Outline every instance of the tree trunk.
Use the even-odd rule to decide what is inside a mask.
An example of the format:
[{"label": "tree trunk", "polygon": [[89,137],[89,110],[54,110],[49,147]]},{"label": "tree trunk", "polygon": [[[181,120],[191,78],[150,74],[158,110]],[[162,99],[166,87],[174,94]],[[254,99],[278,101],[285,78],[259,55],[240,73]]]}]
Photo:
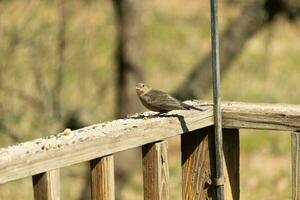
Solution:
[{"label": "tree trunk", "polygon": [[[143,29],[141,20],[142,8],[142,1],[138,0],[113,0],[113,2],[117,23],[117,38],[118,40],[116,54],[117,69],[116,94],[116,117],[123,117],[129,114],[139,111],[138,107],[140,106],[135,90],[135,84],[142,81],[142,68],[141,70],[143,59],[143,47],[142,41]],[[116,191],[116,199],[118,200],[122,199],[122,191],[127,179],[135,169],[133,166],[137,165],[138,160],[135,158],[139,158],[139,151],[135,149],[134,150],[122,152],[115,156]]]},{"label": "tree trunk", "polygon": [[116,53],[117,69],[117,74],[116,105],[117,106],[116,113],[117,116],[125,116],[128,114],[138,111],[137,106],[139,105],[137,101],[134,87],[135,83],[141,81],[142,77],[141,68],[143,60],[142,39],[142,28],[141,21],[142,5],[141,7],[142,2],[138,0],[113,0],[116,16],[117,23],[118,41]]}]

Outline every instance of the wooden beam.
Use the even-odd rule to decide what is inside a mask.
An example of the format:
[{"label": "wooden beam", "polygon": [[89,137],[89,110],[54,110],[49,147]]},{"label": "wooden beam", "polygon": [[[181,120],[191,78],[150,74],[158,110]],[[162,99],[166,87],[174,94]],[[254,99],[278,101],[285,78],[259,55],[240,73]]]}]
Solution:
[{"label": "wooden beam", "polygon": [[278,130],[293,131],[300,130],[300,105],[275,104],[253,103],[226,102],[222,104],[222,110],[223,128],[242,128],[257,129],[274,130]]},{"label": "wooden beam", "polygon": [[132,148],[138,147],[143,145],[177,135],[213,124],[212,112],[209,110],[204,112],[194,111],[174,111],[160,117],[142,117],[136,116],[129,119],[122,119],[90,126],[70,132],[68,131],[54,135],[19,144],[6,148],[0,149],[0,184],[9,181],[18,179],[51,170],[94,159]]},{"label": "wooden beam", "polygon": [[33,182],[34,194],[34,199],[37,200],[59,200],[60,198],[60,176],[59,169],[55,169],[57,170],[53,170],[39,174],[33,176],[32,178]]},{"label": "wooden beam", "polygon": [[169,172],[167,152],[167,144],[166,140],[161,142],[152,143],[142,146],[143,164],[143,173],[144,195],[144,200],[169,200]]},{"label": "wooden beam", "polygon": [[300,200],[300,159],[300,133],[298,132],[292,132],[291,135],[291,146],[292,164],[292,200]]},{"label": "wooden beam", "polygon": [[[188,111],[174,111],[158,116],[148,116],[152,113],[145,113],[139,116],[133,116],[127,119],[121,119],[94,125],[73,131],[67,131],[46,137],[18,144],[5,148],[0,148],[0,184],[5,182],[22,178],[28,176],[86,161],[118,152],[171,137],[213,125],[213,115],[212,106],[201,106],[208,109],[202,112],[194,110]],[[223,124],[224,128],[249,128],[262,129],[285,130],[300,130],[300,106],[295,105],[257,104],[231,102],[222,104]],[[188,102],[196,106],[200,106],[202,102]]]},{"label": "wooden beam", "polygon": [[[195,131],[192,133],[183,134],[181,137],[182,165],[182,177],[183,181],[182,185],[183,189],[183,200],[204,199],[216,199],[213,183],[213,179],[215,171],[214,158],[214,128],[212,126],[199,130]],[[223,133],[224,165],[224,170],[225,182],[224,187],[225,195],[225,199],[232,200],[239,199],[239,136],[237,129],[224,129]]]},{"label": "wooden beam", "polygon": [[104,157],[95,159],[90,161],[91,175],[91,194],[92,200],[114,200],[115,198],[114,181],[114,160],[113,155],[109,155]]}]

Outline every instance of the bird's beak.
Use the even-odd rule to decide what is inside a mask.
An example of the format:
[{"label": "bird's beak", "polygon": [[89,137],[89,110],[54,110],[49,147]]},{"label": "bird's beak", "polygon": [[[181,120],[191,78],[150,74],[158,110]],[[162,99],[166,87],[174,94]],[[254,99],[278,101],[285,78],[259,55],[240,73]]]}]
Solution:
[{"label": "bird's beak", "polygon": [[142,91],[140,89],[137,85],[136,87],[136,91],[138,95],[140,95]]}]

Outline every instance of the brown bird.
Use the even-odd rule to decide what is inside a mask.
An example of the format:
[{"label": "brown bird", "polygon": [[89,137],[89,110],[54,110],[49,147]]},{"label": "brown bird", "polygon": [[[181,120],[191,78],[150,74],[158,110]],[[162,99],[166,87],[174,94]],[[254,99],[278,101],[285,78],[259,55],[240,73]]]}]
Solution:
[{"label": "brown bird", "polygon": [[140,83],[136,84],[136,91],[139,98],[144,106],[150,110],[158,112],[167,112],[173,110],[188,110],[193,109],[203,111],[203,109],[197,108],[194,107],[184,103],[173,97],[164,92],[159,90],[153,89],[145,84],[143,83]]}]

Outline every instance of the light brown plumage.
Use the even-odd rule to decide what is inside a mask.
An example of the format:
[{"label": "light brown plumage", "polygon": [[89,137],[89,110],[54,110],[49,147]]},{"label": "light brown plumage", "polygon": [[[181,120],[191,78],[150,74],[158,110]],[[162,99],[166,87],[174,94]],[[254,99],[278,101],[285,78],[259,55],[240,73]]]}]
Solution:
[{"label": "light brown plumage", "polygon": [[167,112],[173,110],[185,110],[194,109],[203,111],[201,110],[203,109],[196,108],[192,106],[186,104],[171,96],[164,92],[159,90],[153,89],[145,84],[143,83],[140,83],[136,84],[136,91],[138,95],[139,98],[144,106],[150,110],[158,112]]}]

